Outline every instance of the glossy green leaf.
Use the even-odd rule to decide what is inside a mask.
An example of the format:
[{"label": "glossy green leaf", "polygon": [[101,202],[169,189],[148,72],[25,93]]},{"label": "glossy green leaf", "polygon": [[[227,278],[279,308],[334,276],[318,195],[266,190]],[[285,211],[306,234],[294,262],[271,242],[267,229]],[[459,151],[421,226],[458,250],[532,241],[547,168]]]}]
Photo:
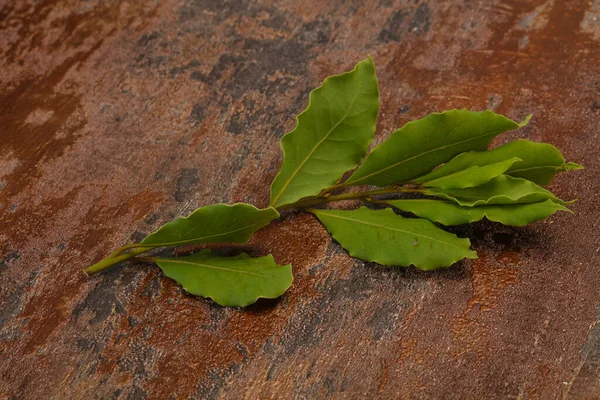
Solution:
[{"label": "glossy green leaf", "polygon": [[515,156],[521,160],[514,163],[505,174],[526,179],[540,185],[548,185],[557,172],[584,168],[574,163],[565,164],[564,158],[558,149],[548,143],[538,143],[520,139],[488,151],[473,151],[462,153],[430,173],[414,180],[415,183],[421,183],[440,178],[474,166],[485,166],[503,161]]},{"label": "glossy green leaf", "polygon": [[290,286],[293,280],[291,264],[281,266],[277,265],[271,255],[257,258],[250,258],[246,253],[233,257],[221,257],[216,255],[209,250],[204,250],[193,255],[175,258],[152,258],[168,277],[178,282],[188,292],[194,295],[211,298],[220,305],[227,306],[243,307],[256,302],[258,298],[276,298],[282,295]]},{"label": "glossy green leaf", "polygon": [[387,140],[375,148],[355,172],[344,184],[346,186],[368,184],[382,186],[409,181],[423,175],[460,153],[472,150],[485,150],[493,138],[501,133],[521,127],[527,124],[529,117],[519,124],[503,116],[489,111],[475,112],[464,109],[431,114],[421,119],[407,123],[401,128],[393,132]]},{"label": "glossy green leaf", "polygon": [[373,137],[379,106],[379,94],[373,61],[369,58],[358,63],[353,71],[325,79],[322,86],[312,91],[309,98],[309,105],[297,118],[296,128],[281,138],[283,157],[281,168],[271,187],[271,206],[277,207],[294,202],[304,197],[316,195],[326,188],[336,183],[345,172],[353,168],[364,156]]},{"label": "glossy green leaf", "polygon": [[429,270],[449,266],[464,258],[477,258],[476,253],[470,250],[470,240],[460,238],[437,227],[429,221],[421,219],[404,218],[394,213],[391,209],[373,210],[362,207],[356,210],[311,210],[326,227],[336,241],[353,256],[363,260],[376,262],[385,265],[400,265],[404,266],[413,265],[420,269]]},{"label": "glossy green leaf", "polygon": [[488,182],[492,179],[501,175],[513,165],[521,159],[514,157],[513,158],[488,165],[469,167],[432,180],[427,180],[422,183],[423,186],[445,189],[459,189],[479,186]]},{"label": "glossy green leaf", "polygon": [[455,202],[460,205],[469,207],[485,205],[502,204],[512,204],[516,203],[521,204],[542,202],[547,200],[551,200],[560,204],[564,204],[564,202],[554,196],[551,192],[540,187],[530,181],[520,178],[516,178],[505,175],[502,175],[495,178],[483,185],[476,187],[461,189],[446,189],[430,188],[423,190],[422,194],[444,198]]},{"label": "glossy green leaf", "polygon": [[181,217],[167,223],[143,240],[140,247],[164,247],[207,243],[226,242],[243,243],[250,239],[254,232],[263,227],[273,220],[279,217],[279,213],[273,208],[259,209],[249,204],[239,203],[233,205],[215,204],[199,208],[187,217]]},{"label": "glossy green leaf", "polygon": [[378,203],[385,203],[404,211],[410,212],[420,217],[448,226],[470,223],[481,220],[485,217],[489,220],[511,226],[524,226],[530,223],[545,219],[559,211],[570,211],[569,209],[551,200],[547,200],[539,203],[521,204],[489,205],[474,207],[466,207],[447,201],[431,199],[404,199],[398,200],[379,201]]}]

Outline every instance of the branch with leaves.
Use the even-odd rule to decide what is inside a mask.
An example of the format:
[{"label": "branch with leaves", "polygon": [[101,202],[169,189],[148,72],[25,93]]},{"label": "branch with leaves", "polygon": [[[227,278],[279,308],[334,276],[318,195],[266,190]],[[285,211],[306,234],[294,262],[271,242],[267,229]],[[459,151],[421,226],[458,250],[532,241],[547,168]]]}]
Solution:
[{"label": "branch with leaves", "polygon": [[[304,210],[315,215],[337,242],[354,257],[389,266],[411,266],[424,270],[446,267],[465,258],[477,258],[476,252],[470,250],[470,241],[446,231],[442,227],[475,222],[484,218],[507,225],[523,226],[549,217],[558,211],[568,211],[567,204],[542,187],[548,185],[558,172],[582,169],[581,165],[566,162],[561,153],[550,144],[518,140],[488,151],[491,140],[500,134],[527,125],[530,115],[521,124],[489,111],[475,112],[464,109],[435,113],[407,124],[395,131],[382,143],[366,154],[374,136],[379,107],[379,91],[373,60],[369,58],[358,63],[352,71],[327,78],[320,87],[310,92],[309,105],[297,118],[296,128],[282,137],[283,161],[279,172],[272,184],[270,205],[264,209],[241,203],[232,205],[216,204],[200,208],[185,218],[178,218],[166,224],[140,242],[123,246],[101,261],[85,269],[86,274],[93,274],[126,261],[152,262],[158,265],[168,277],[178,282],[188,293],[209,298],[224,306],[246,306],[262,298],[279,298],[290,286],[293,279],[291,265],[277,265],[272,256],[252,258],[246,254],[230,257],[221,257],[206,249],[192,255],[181,257],[152,257],[145,254],[157,248],[214,243],[245,243],[260,229],[279,217],[283,210]],[[361,208],[350,210],[323,208],[327,204],[344,200],[355,200],[391,207],[380,209]],[[353,186],[361,186],[366,190],[348,191]],[[401,211],[412,217],[400,216],[394,209]],[[354,169],[353,173],[343,181],[345,173]]]}]

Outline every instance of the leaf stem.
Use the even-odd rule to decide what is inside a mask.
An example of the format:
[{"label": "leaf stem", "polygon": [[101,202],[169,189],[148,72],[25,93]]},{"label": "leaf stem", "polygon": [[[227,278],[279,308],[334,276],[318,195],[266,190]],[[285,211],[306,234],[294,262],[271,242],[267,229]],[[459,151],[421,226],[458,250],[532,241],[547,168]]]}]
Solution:
[{"label": "leaf stem", "polygon": [[[276,208],[278,211],[301,208],[311,207],[327,203],[338,201],[361,199],[367,199],[372,200],[371,197],[379,195],[401,193],[422,193],[422,189],[417,188],[393,186],[381,189],[351,193],[344,193],[336,195],[330,195],[330,192],[341,185],[335,185],[322,192],[318,195],[302,199],[290,204],[280,206]],[[136,257],[158,246],[145,246],[139,243],[132,243],[118,248],[108,257],[89,267],[84,270],[86,274],[91,275],[110,268],[118,264],[131,259],[135,257],[135,261],[151,262],[155,262],[155,258],[149,257]]]},{"label": "leaf stem", "polygon": [[118,252],[116,252],[112,255],[85,269],[84,272],[88,275],[92,275],[96,273],[100,272],[122,262],[137,256],[152,249],[150,248],[137,248],[122,254],[113,255]]},{"label": "leaf stem", "polygon": [[337,195],[327,195],[310,197],[302,199],[293,203],[288,204],[275,208],[279,211],[297,208],[304,208],[337,201],[363,199],[378,195],[401,193],[422,193],[422,189],[401,187],[402,188],[392,187],[388,188],[352,193],[345,193]]},{"label": "leaf stem", "polygon": [[142,245],[139,243],[134,243],[132,244],[124,245],[124,246],[117,248],[114,252],[109,255],[109,258],[114,257],[115,257],[120,254],[127,250],[146,247],[149,249],[154,246],[146,246]]}]

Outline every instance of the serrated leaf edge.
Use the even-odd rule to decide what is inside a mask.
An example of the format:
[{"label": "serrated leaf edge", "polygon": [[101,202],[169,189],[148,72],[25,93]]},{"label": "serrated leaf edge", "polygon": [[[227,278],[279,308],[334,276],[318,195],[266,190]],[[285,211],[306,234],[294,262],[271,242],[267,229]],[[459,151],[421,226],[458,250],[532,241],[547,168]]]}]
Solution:
[{"label": "serrated leaf edge", "polygon": [[[318,217],[318,214],[326,215],[330,217],[347,220],[361,224],[367,225],[408,234],[431,240],[442,244],[448,246],[454,247],[462,251],[466,250],[468,254],[446,266],[448,267],[464,258],[474,259],[478,258],[476,251],[470,249],[471,243],[469,238],[457,238],[459,239],[467,241],[469,245],[467,249],[424,235],[399,229],[393,229],[383,225],[371,224],[363,221],[345,217],[341,217],[337,215],[324,212],[318,209],[306,209]],[[352,257],[363,259],[357,256],[356,256],[354,251],[344,247]],[[339,242],[334,233],[330,231],[325,224],[323,224],[328,232]],[[411,263],[415,267],[422,270],[428,270],[430,269],[419,267]],[[424,218],[417,218],[429,222],[431,222]],[[395,217],[404,218],[402,217],[394,213]],[[385,209],[393,212],[390,208]],[[370,262],[373,260],[364,260]]]},{"label": "serrated leaf edge", "polygon": [[[465,174],[469,175],[468,174],[475,171],[483,168],[492,167],[496,166],[500,164],[507,164],[505,170],[501,173],[505,173],[513,164],[523,160],[517,157],[512,157],[512,158],[502,161],[495,163],[482,166],[474,166],[446,175],[424,182],[421,185],[425,187],[438,187],[430,185],[434,182],[437,182],[446,179],[454,178],[459,177]],[[465,186],[464,188],[474,187],[472,186]],[[494,176],[488,179],[490,180],[494,178]],[[419,180],[417,178],[415,181]],[[496,175],[498,176],[502,174]]]},{"label": "serrated leaf edge", "polygon": [[[306,163],[318,148],[345,119],[350,111],[355,102],[358,97],[358,93],[357,93],[343,118],[335,124],[321,140],[316,144],[307,157],[303,160],[283,186],[277,195],[271,201],[270,199],[269,207],[274,207],[285,191]],[[355,72],[358,68],[360,63],[369,60],[375,71],[373,59],[369,56],[367,58],[358,62],[352,70],[343,73],[330,76],[324,79],[321,85],[311,91],[311,93],[322,88],[327,81]],[[282,138],[289,134],[293,134],[298,126],[300,117],[301,116],[309,111],[312,105],[312,96],[309,95],[309,103],[305,110],[296,116],[296,124],[293,130],[285,134]],[[281,145],[282,155],[282,166],[286,155],[285,150]],[[375,74],[375,80],[379,100],[379,87],[377,77]],[[281,168],[273,181],[271,188],[276,181],[281,172]],[[372,139],[365,147],[365,152],[367,151]]]},{"label": "serrated leaf edge", "polygon": [[[424,199],[421,198],[417,199],[410,199],[415,201],[435,203],[444,203],[467,209],[476,209],[480,207],[498,207],[518,205],[525,206],[538,204],[539,205],[550,205],[550,203],[556,206],[556,211],[565,211],[574,214],[572,210],[559,203],[555,202],[551,199],[542,202],[530,203],[502,204],[498,204],[474,206],[463,206],[453,201],[438,199]],[[435,222],[445,226],[457,226],[455,225],[447,225],[442,222],[439,217],[433,218],[433,219],[421,216],[396,204],[403,199],[398,200],[387,200],[377,201],[377,204],[386,204],[403,211],[411,213],[422,219],[426,219],[432,222]],[[529,225],[532,222],[516,225],[509,225],[495,219],[491,219],[484,211],[482,218],[484,217],[493,222],[497,222],[507,226],[517,226],[517,227]],[[477,221],[467,222],[472,223]]]},{"label": "serrated leaf edge", "polygon": [[[352,181],[350,179],[342,184],[345,186],[356,186],[358,182],[362,181],[373,176],[380,174],[390,169],[395,168],[407,162],[423,156],[430,153],[458,145],[471,141],[480,139],[489,136],[495,136],[502,132],[506,132],[511,130],[499,130],[487,134],[471,138],[445,146],[438,147],[419,154],[390,165],[377,171],[359,178]],[[529,114],[522,122],[518,123],[511,119],[504,117],[518,125],[513,130],[526,126],[533,115]],[[449,110],[439,113],[431,113],[424,117],[423,118],[433,115],[441,115],[448,112],[457,111],[471,111],[463,107],[463,109],[455,109]],[[420,120],[413,120],[392,132],[390,136],[407,126],[417,122]],[[384,141],[374,148],[369,155],[379,152],[379,148],[386,142]]]},{"label": "serrated leaf edge", "polygon": [[[210,299],[221,306],[228,307],[245,307],[255,303],[261,298],[268,299],[273,299],[281,297],[291,286],[293,284],[294,278],[291,263],[282,265],[277,264],[272,255],[269,254],[258,258],[267,258],[280,268],[285,268],[289,270],[290,279],[289,283],[282,291],[270,296],[259,295],[251,299],[247,303],[239,304],[234,306],[227,304],[223,304],[210,295],[194,294],[183,284],[168,275],[163,271],[166,277],[174,281],[188,293],[192,295]],[[216,267],[204,264],[197,264],[188,262],[176,261],[178,258],[163,258],[159,257],[154,259],[157,265],[162,269],[158,262],[163,261],[168,262],[183,263],[193,265],[200,265],[209,268],[228,271],[234,273],[240,273],[240,272],[248,274],[268,278],[272,276],[268,275],[263,275],[239,271],[226,268],[216,268]],[[242,260],[245,258],[257,258],[250,256],[244,252],[236,256],[222,258],[237,258]],[[207,249],[200,252],[209,252],[216,256],[218,256]]]},{"label": "serrated leaf edge", "polygon": [[[149,248],[160,247],[166,247],[183,245],[200,240],[219,237],[220,236],[228,235],[236,232],[264,224],[265,227],[270,222],[280,217],[279,211],[272,207],[268,207],[264,209],[260,209],[250,204],[244,203],[236,203],[231,205],[222,203],[216,203],[208,206],[207,207],[220,204],[232,208],[239,205],[243,205],[251,207],[258,211],[267,210],[271,210],[275,212],[275,216],[272,218],[267,218],[256,223],[232,230],[227,232],[211,235],[204,236],[199,238],[189,239],[180,241],[150,244],[141,244],[136,247],[145,247]],[[189,220],[194,213],[202,208],[195,210],[186,217],[180,217],[172,220],[163,225],[155,231],[149,234],[147,237],[159,231],[168,224],[180,220]],[[248,240],[241,242],[233,242],[241,244],[246,242]]]}]

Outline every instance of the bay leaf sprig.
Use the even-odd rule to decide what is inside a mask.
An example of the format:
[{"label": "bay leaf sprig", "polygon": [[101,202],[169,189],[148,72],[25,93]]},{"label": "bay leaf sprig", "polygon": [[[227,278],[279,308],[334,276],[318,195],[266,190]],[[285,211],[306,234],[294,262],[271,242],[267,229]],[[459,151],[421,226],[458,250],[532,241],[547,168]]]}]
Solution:
[{"label": "bay leaf sprig", "polygon": [[[293,283],[292,265],[278,265],[272,256],[252,257],[244,253],[233,257],[220,256],[207,249],[182,257],[158,257],[145,254],[157,248],[214,243],[245,244],[255,232],[279,217],[281,212],[307,212],[313,214],[340,245],[356,258],[389,266],[411,266],[424,270],[448,267],[463,259],[477,258],[468,238],[461,238],[443,229],[447,226],[470,223],[484,219],[512,226],[523,226],[549,217],[558,211],[569,211],[568,204],[543,187],[549,185],[557,173],[584,168],[576,163],[566,162],[560,151],[550,144],[519,139],[489,150],[490,141],[500,134],[526,126],[531,116],[519,123],[491,111],[452,110],[433,114],[408,123],[390,134],[386,141],[367,152],[374,136],[379,106],[379,90],[373,60],[367,57],[348,72],[327,78],[322,85],[310,93],[308,106],[297,118],[295,128],[280,139],[283,155],[281,167],[271,186],[270,205],[262,210],[250,204],[214,204],[199,208],[188,216],[167,223],[138,243],[122,246],[104,259],[84,270],[91,275],[126,261],[149,262],[156,264],[166,276],[176,281],[189,293],[209,298],[224,306],[246,306],[262,298],[280,297]],[[360,200],[364,205],[355,209],[336,209],[327,206],[343,200]],[[387,209],[371,209],[369,203]],[[400,210],[406,214],[401,216],[393,210]]]}]

